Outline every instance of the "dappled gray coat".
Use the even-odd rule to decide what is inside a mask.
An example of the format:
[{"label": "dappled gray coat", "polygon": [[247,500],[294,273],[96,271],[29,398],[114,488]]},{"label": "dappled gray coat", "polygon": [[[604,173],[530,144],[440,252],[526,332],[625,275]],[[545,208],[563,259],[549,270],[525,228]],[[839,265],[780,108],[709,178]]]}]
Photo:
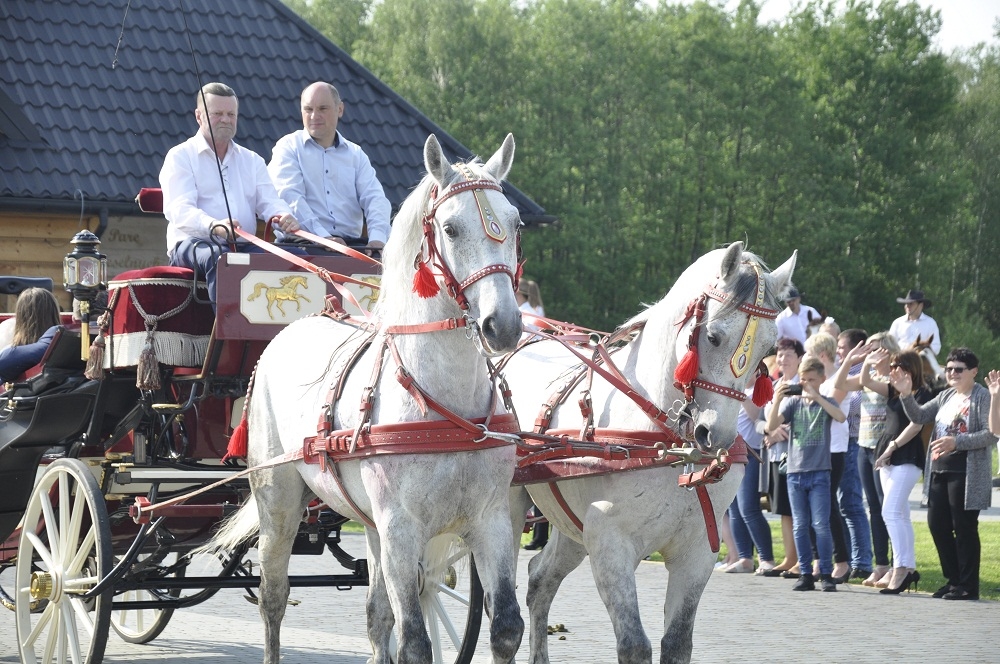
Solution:
[{"label": "dappled gray coat", "polygon": [[[998,438],[988,431],[988,417],[990,405],[990,395],[987,389],[978,384],[974,384],[970,399],[970,405],[968,426],[969,432],[955,435],[956,449],[967,452],[965,510],[982,510],[991,506],[992,448]],[[901,399],[905,413],[912,422],[922,424],[933,422],[938,411],[955,393],[954,389],[948,388],[922,406],[917,403],[912,394],[905,398]],[[928,446],[924,474],[923,493],[925,500],[928,495],[931,462],[930,455],[930,446]]]}]

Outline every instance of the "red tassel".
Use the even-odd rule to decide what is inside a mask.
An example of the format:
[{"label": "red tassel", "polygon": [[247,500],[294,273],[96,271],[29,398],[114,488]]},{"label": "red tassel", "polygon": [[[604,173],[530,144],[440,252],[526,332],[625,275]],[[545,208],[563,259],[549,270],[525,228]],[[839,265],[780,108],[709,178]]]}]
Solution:
[{"label": "red tassel", "polygon": [[413,280],[413,285],[412,289],[420,298],[429,298],[438,294],[440,288],[433,273],[428,265],[422,261],[418,261],[418,265]]},{"label": "red tassel", "polygon": [[760,371],[754,385],[752,400],[757,407],[762,407],[773,399],[774,392],[773,385],[765,369]]},{"label": "red tassel", "polygon": [[229,441],[226,454],[223,458],[223,462],[230,458],[246,458],[248,450],[248,423],[246,417],[246,413],[244,412],[238,425],[234,430],[232,435]]},{"label": "red tassel", "polygon": [[674,377],[677,382],[684,386],[688,385],[697,377],[699,360],[696,347],[691,347],[682,359],[675,370]]}]

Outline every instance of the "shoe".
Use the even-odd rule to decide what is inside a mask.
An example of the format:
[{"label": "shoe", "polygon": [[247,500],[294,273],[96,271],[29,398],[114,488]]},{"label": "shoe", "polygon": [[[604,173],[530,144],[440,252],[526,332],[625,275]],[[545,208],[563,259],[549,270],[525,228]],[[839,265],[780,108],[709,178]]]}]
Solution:
[{"label": "shoe", "polygon": [[759,565],[754,575],[763,576],[776,576],[780,575],[780,571],[776,573],[772,574],[767,574],[770,572],[774,572],[775,568],[775,564],[771,562],[762,561]]},{"label": "shoe", "polygon": [[872,574],[872,570],[868,570],[859,568],[852,568],[850,572],[850,579],[865,579]]},{"label": "shoe", "polygon": [[878,565],[868,578],[862,581],[862,585],[869,587],[876,587],[876,585],[885,575],[889,573],[890,569],[888,566]]},{"label": "shoe", "polygon": [[913,590],[917,590],[920,577],[919,571],[908,571],[899,586],[895,588],[887,587],[880,590],[880,594],[890,595],[894,594],[898,595],[904,591],[909,591],[912,584]]},{"label": "shoe", "polygon": [[943,598],[947,594],[951,592],[952,588],[951,584],[946,584],[939,589],[931,596],[934,598]]},{"label": "shoe", "polygon": [[802,574],[791,590],[798,591],[810,591],[815,590],[815,582],[812,574]]},{"label": "shoe", "polygon": [[837,592],[837,584],[830,575],[826,574],[820,574],[819,578],[821,586],[821,590],[824,592]]},{"label": "shoe", "polygon": [[977,600],[979,599],[978,595],[973,595],[964,589],[956,587],[942,597],[946,600]]},{"label": "shoe", "polygon": [[745,561],[738,561],[730,565],[725,568],[725,573],[753,573],[754,571],[753,563],[750,559]]},{"label": "shoe", "polygon": [[761,576],[773,578],[777,577],[781,577],[787,570],[781,570],[774,568],[768,569],[758,569],[757,574]]},{"label": "shoe", "polygon": [[[780,573],[781,578],[792,579],[798,579],[802,577],[799,573],[789,570],[785,570]],[[807,575],[810,576],[812,575]]]},{"label": "shoe", "polygon": [[524,549],[529,551],[538,550],[542,548],[546,545],[546,541],[539,542],[535,541],[532,541],[523,547]]}]

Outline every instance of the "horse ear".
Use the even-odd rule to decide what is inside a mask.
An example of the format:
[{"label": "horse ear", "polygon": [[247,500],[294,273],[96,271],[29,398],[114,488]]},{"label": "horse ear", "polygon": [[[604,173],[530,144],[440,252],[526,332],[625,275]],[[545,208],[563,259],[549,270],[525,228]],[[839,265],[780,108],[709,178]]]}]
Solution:
[{"label": "horse ear", "polygon": [[791,279],[796,265],[797,257],[797,249],[786,262],[770,273],[773,292],[777,293],[780,297],[784,295],[791,284]]},{"label": "horse ear", "polygon": [[727,249],[720,265],[720,277],[726,284],[739,274],[739,268],[742,258],[743,250],[744,246],[742,241],[738,241],[731,244]]},{"label": "horse ear", "polygon": [[424,157],[425,167],[427,171],[435,180],[439,186],[444,186],[447,175],[451,168],[450,163],[444,155],[442,149],[438,140],[434,134],[430,134],[424,146]]},{"label": "horse ear", "polygon": [[515,144],[513,135],[509,132],[501,147],[488,161],[485,166],[485,170],[498,181],[504,181],[511,170],[515,149]]}]

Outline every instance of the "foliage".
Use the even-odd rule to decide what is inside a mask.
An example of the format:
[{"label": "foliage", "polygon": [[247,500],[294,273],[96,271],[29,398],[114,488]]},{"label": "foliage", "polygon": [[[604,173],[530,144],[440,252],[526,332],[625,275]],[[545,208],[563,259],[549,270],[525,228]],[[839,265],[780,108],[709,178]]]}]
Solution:
[{"label": "foliage", "polygon": [[731,13],[712,2],[654,4],[629,0],[290,0],[290,5],[442,127],[478,153],[490,153],[509,130],[519,141],[512,181],[561,221],[555,226],[532,229],[524,237],[527,276],[540,281],[548,314],[606,330],[664,295],[678,274],[702,252],[741,238],[775,266],[798,249],[797,283],[809,304],[828,311],[844,326],[884,329],[902,312],[894,298],[918,286],[932,297],[946,347],[967,339],[988,366],[1000,366],[999,270],[994,267],[1000,239],[1000,50],[993,44],[947,58],[931,45],[941,25],[939,14],[910,1],[816,0],[800,5],[781,25],[759,23],[759,1],[744,0]]}]

